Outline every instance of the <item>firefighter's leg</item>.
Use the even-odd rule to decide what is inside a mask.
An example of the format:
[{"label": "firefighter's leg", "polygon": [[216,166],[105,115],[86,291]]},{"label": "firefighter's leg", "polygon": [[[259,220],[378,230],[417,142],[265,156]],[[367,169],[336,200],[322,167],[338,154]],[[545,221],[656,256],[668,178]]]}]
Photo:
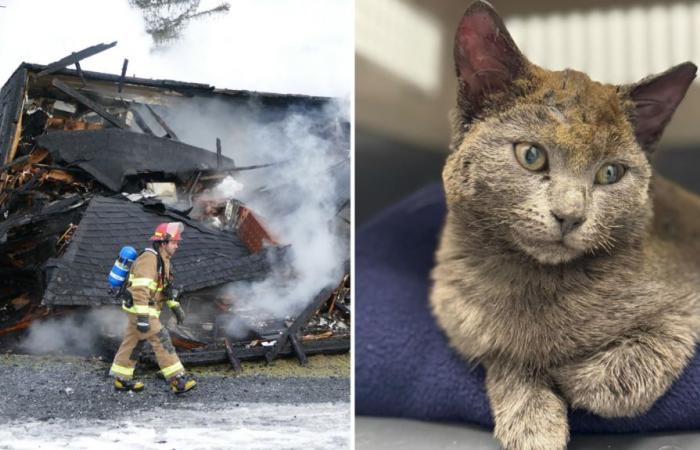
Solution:
[{"label": "firefighter's leg", "polygon": [[124,337],[113,363],[110,369],[110,375],[115,377],[114,385],[117,390],[132,390],[139,391],[143,389],[144,385],[140,382],[133,382],[133,373],[140,353],[145,343],[142,334],[136,330],[135,323],[135,318],[130,315]]},{"label": "firefighter's leg", "polygon": [[196,381],[190,378],[186,375],[184,367],[180,361],[173,345],[169,334],[166,328],[162,327],[158,319],[151,320],[151,327],[156,332],[149,336],[148,340],[152,347],[159,365],[162,373],[166,380],[170,381],[171,389],[176,393],[182,393],[191,389],[196,385]]}]

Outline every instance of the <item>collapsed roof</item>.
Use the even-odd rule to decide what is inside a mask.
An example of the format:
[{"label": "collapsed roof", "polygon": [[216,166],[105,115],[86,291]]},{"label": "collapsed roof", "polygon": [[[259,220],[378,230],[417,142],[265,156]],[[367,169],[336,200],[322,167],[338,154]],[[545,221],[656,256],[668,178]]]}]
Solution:
[{"label": "collapsed roof", "polygon": [[49,150],[56,161],[61,161],[70,166],[80,167],[109,189],[118,193],[124,186],[126,177],[148,172],[159,172],[166,176],[176,175],[183,179],[196,170],[203,171],[227,170],[234,169],[233,160],[223,156],[217,159],[217,155],[206,150],[168,139],[114,128],[101,130],[88,130],[78,133],[66,131],[55,132],[37,137],[36,141],[40,146]]},{"label": "collapsed roof", "polygon": [[[95,306],[118,303],[105,287],[105,276],[122,246],[130,245],[138,249],[149,247],[149,238],[157,225],[165,221],[182,221],[185,227],[184,238],[172,263],[173,271],[177,276],[177,284],[187,292],[219,285],[234,280],[251,280],[264,278],[270,269],[274,249],[271,247],[253,255],[237,235],[208,227],[203,224],[172,213],[165,216],[145,206],[122,199],[97,196],[91,200],[68,249],[61,259],[49,261],[49,281],[43,300],[46,305],[70,305]],[[284,246],[276,252],[281,256]]]},{"label": "collapsed roof", "polygon": [[[117,303],[107,289],[106,276],[122,245],[144,248],[156,223],[178,221],[185,223],[185,237],[172,264],[177,283],[187,291],[220,298],[212,289],[230,282],[261,280],[278,264],[284,264],[289,247],[267,230],[265,220],[235,198],[211,192],[226,176],[256,172],[258,180],[265,180],[264,171],[294,156],[292,145],[284,158],[269,160],[253,159],[245,166],[222,154],[237,151],[228,140],[222,143],[217,133],[248,125],[241,117],[247,117],[269,130],[280,129],[289,116],[297,115],[306,118],[300,133],[318,138],[338,162],[327,169],[339,194],[337,221],[346,225],[343,232],[349,237],[349,122],[324,111],[336,100],[331,98],[218,89],[205,84],[126,77],[126,61],[121,76],[81,70],[78,60],[115,45],[96,45],[48,65],[22,63],[0,90],[0,335],[26,328],[32,320],[67,308],[92,307]],[[332,299],[327,310],[329,320],[340,311],[349,317],[349,282],[346,277],[335,292],[326,285],[313,300],[315,311]],[[192,125],[202,105],[216,105],[222,118],[219,129]],[[289,189],[271,179],[269,187],[263,183],[252,189],[263,200],[280,201],[275,192]],[[286,352],[295,338],[278,342],[275,352]],[[349,336],[344,335],[339,346],[349,348]],[[228,311],[229,306],[216,303],[221,311]],[[237,145],[257,145],[254,139]],[[304,345],[293,344],[296,353]],[[254,158],[261,152],[247,151]],[[249,344],[233,343],[241,349]],[[76,71],[65,68],[75,63]]]}]

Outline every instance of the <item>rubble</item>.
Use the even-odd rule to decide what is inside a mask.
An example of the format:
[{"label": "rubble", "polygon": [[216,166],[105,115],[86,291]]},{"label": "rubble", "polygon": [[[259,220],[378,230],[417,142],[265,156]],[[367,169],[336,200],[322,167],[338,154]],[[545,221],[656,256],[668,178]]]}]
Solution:
[{"label": "rubble", "polygon": [[78,133],[71,131],[61,131],[39,136],[35,140],[38,145],[49,151],[54,160],[70,167],[79,167],[111,191],[120,192],[133,177],[141,177],[148,173],[158,173],[160,177],[176,177],[181,184],[187,182],[187,177],[195,173],[209,174],[219,170],[223,171],[234,168],[233,161],[225,157],[221,167],[217,170],[217,156],[209,151],[168,139],[141,133],[110,128],[112,129],[88,130]]},{"label": "rubble", "polygon": [[[315,110],[332,100],[328,98],[222,90],[204,84],[126,77],[126,59],[119,76],[82,70],[79,60],[117,45],[113,43],[90,47],[49,65],[22,63],[0,91],[0,347],[10,346],[2,338],[19,335],[38,320],[84,312],[92,308],[120,308],[105,279],[122,245],[146,246],[151,230],[162,221],[184,222],[186,237],[172,262],[177,284],[186,295],[182,303],[193,319],[183,326],[167,323],[184,363],[230,362],[235,371],[241,371],[241,360],[265,357],[269,362],[279,355],[295,354],[303,365],[308,353],[349,351],[350,342],[349,275],[339,285],[322,288],[304,311],[287,321],[265,317],[256,318],[258,325],[244,337],[227,334],[227,321],[255,313],[255,299],[230,298],[222,287],[234,282],[263,280],[274,269],[287,265],[289,249],[283,236],[273,236],[263,218],[238,199],[216,193],[216,186],[223,182],[229,192],[235,191],[235,175],[244,171],[258,171],[285,164],[283,159],[238,167],[233,159],[223,156],[221,139],[212,135],[216,152],[182,142],[167,119],[169,109],[190,100],[215,99],[250,108],[269,108],[272,114],[281,115],[287,110]],[[342,149],[349,146],[349,124],[321,124],[308,132],[324,135]],[[336,227],[345,227],[349,237],[349,185],[346,201],[339,205]],[[289,187],[271,182],[255,194],[274,202],[276,193]],[[350,172],[347,152],[339,151],[338,164],[328,170]],[[118,337],[105,333],[105,342],[118,343]],[[141,357],[145,362],[152,361],[152,353]]]}]

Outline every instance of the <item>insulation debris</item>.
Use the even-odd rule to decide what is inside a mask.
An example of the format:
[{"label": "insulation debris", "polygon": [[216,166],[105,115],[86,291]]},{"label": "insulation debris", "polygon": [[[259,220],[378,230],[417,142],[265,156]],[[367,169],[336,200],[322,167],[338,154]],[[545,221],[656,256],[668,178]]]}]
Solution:
[{"label": "insulation debris", "polygon": [[[128,244],[140,250],[150,245],[148,239],[157,223],[177,221],[185,225],[184,238],[171,264],[188,320],[179,326],[167,311],[162,316],[184,363],[229,362],[236,373],[242,371],[241,361],[262,357],[271,362],[280,355],[295,355],[303,365],[308,353],[349,351],[350,345],[349,273],[338,285],[319,286],[290,316],[279,317],[260,307],[261,297],[235,295],[229,287],[266,281],[273,276],[280,277],[281,286],[293,291],[300,277],[290,260],[305,249],[295,249],[271,229],[279,229],[248,203],[251,198],[268,209],[280,211],[281,191],[290,191],[289,184],[265,175],[272,167],[281,170],[295,155],[281,154],[275,161],[253,160],[241,167],[221,151],[239,154],[240,148],[205,128],[194,131],[210,134],[211,150],[192,144],[193,131],[174,118],[207,104],[223,105],[234,112],[259,115],[270,128],[287,116],[303,116],[314,122],[307,134],[326,143],[340,162],[329,169],[335,183],[346,184],[334,227],[349,225],[349,124],[337,118],[328,123],[320,112],[334,100],[329,98],[215,89],[209,85],[126,77],[127,59],[118,75],[86,71],[79,65],[82,59],[113,47],[115,43],[91,46],[47,66],[22,63],[0,91],[0,349],[11,349],[34,324],[64,316],[75,317],[106,308],[119,312],[121,306],[105,280],[120,248]],[[114,327],[103,327],[99,343],[114,351],[122,338]],[[257,186],[239,182],[239,174],[255,172]],[[145,352],[141,360],[154,363],[153,355]],[[350,269],[347,259],[338,266]]]}]

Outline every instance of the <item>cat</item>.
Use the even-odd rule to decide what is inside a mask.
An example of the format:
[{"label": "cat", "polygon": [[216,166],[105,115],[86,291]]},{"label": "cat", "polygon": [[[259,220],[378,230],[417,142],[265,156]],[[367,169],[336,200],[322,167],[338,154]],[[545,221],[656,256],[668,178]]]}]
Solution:
[{"label": "cat", "polygon": [[577,70],[549,71],[530,63],[520,52],[493,7],[479,0],[468,7],[456,32],[454,53],[458,82],[457,106],[451,113],[453,136],[442,175],[448,210],[436,255],[430,298],[432,313],[452,345],[470,364],[481,363],[486,370],[486,389],[494,420],[494,437],[507,449],[563,449],[569,441],[568,408],[587,410],[603,417],[632,417],[645,413],[679,376],[694,352],[700,326],[700,198],[653,173],[649,160],[664,129],[695,76],[696,65],[684,63],[634,84],[620,86],[598,83]]}]

